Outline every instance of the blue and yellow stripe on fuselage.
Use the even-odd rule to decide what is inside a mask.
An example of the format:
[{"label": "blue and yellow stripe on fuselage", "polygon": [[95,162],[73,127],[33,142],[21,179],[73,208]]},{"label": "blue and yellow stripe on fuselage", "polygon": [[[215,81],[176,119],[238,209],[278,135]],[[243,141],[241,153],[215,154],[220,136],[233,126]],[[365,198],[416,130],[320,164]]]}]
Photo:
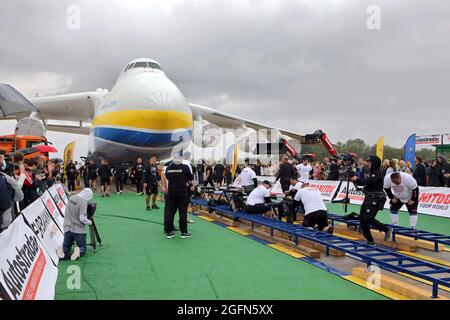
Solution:
[{"label": "blue and yellow stripe on fuselage", "polygon": [[179,143],[181,139],[190,139],[192,134],[192,114],[185,112],[166,110],[121,110],[104,113],[95,116],[92,122],[92,132],[94,137],[113,142],[129,146],[149,148],[174,146]]}]

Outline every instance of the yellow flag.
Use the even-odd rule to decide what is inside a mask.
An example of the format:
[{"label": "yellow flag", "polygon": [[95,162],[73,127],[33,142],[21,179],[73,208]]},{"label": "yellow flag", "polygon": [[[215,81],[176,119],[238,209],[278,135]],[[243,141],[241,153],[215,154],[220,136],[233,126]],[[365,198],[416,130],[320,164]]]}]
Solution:
[{"label": "yellow flag", "polygon": [[378,140],[376,147],[376,155],[382,160],[383,160],[384,152],[384,138],[382,135]]},{"label": "yellow flag", "polygon": [[231,171],[232,176],[234,176],[237,169],[238,163],[238,151],[239,145],[235,144],[233,150],[232,162]]},{"label": "yellow flag", "polygon": [[69,160],[73,160],[74,155],[75,141],[73,141],[68,144],[67,145],[64,150],[64,159],[63,165],[64,171],[65,173],[66,166]]}]

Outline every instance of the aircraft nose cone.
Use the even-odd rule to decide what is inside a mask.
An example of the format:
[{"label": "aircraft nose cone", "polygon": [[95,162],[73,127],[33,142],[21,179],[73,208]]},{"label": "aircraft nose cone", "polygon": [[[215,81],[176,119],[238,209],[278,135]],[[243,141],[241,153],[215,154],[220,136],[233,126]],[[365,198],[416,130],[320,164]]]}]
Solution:
[{"label": "aircraft nose cone", "polygon": [[153,91],[144,95],[144,98],[146,102],[148,102],[156,107],[169,107],[174,105],[175,96],[174,98],[170,93],[163,91],[159,90],[157,91]]}]

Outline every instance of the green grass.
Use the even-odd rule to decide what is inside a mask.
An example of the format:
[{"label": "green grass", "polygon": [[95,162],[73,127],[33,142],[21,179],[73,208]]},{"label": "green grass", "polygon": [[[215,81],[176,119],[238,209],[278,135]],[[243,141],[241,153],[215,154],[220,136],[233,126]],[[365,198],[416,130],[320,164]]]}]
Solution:
[{"label": "green grass", "polygon": [[[384,297],[307,263],[298,260],[262,244],[209,222],[192,216],[196,223],[188,226],[194,237],[187,239],[174,238],[168,241],[163,235],[163,209],[146,212],[143,198],[129,193],[118,196],[114,195],[110,198],[96,198],[98,205],[95,220],[104,244],[94,253],[90,247],[86,256],[75,262],[64,261],[59,264],[59,275],[56,288],[56,299],[384,299]],[[82,269],[81,289],[69,290],[66,284],[68,279],[67,269],[74,264]]]}]

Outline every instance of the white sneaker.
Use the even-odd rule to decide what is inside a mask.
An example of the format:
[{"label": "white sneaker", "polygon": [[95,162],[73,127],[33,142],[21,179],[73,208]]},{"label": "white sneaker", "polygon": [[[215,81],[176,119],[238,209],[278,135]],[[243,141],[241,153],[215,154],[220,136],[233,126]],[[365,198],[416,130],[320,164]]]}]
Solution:
[{"label": "white sneaker", "polygon": [[191,224],[194,223],[195,223],[195,221],[190,219],[187,219],[187,223]]},{"label": "white sneaker", "polygon": [[57,256],[61,259],[62,259],[66,256],[65,255],[63,251],[61,246],[58,246],[56,250]]},{"label": "white sneaker", "polygon": [[75,247],[73,252],[71,256],[71,260],[73,261],[78,259],[79,257],[80,259],[80,249],[79,247]]}]

